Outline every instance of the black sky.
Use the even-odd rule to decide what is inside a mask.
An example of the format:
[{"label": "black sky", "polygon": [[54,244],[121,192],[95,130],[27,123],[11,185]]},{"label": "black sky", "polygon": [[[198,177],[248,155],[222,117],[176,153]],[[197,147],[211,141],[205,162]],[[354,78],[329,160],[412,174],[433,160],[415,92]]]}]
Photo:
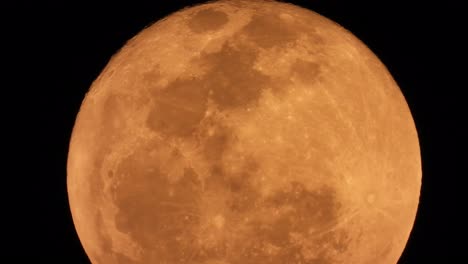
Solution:
[{"label": "black sky", "polygon": [[[151,23],[185,6],[205,2],[174,0],[101,4],[65,1],[22,1],[14,7],[4,9],[7,20],[2,42],[12,46],[2,51],[9,66],[5,78],[12,77],[12,82],[5,82],[3,103],[6,125],[3,130],[6,161],[2,187],[6,209],[2,215],[5,231],[2,240],[8,245],[1,257],[17,257],[12,263],[31,263],[27,259],[40,263],[89,263],[74,228],[69,210],[66,189],[66,165],[68,144],[75,118],[83,98],[90,85],[107,63],[110,58],[125,42]],[[461,212],[467,209],[462,192],[463,180],[468,174],[462,168],[467,162],[466,148],[461,140],[465,135],[462,128],[468,119],[462,115],[467,110],[462,91],[468,86],[455,80],[462,74],[460,36],[467,33],[462,27],[462,18],[458,15],[459,7],[428,1],[381,1],[297,0],[288,1],[311,9],[337,22],[352,32],[372,49],[388,68],[399,85],[410,107],[419,133],[423,166],[423,184],[419,211],[409,243],[399,263],[461,263],[465,256],[463,239],[459,239],[463,231]]]}]

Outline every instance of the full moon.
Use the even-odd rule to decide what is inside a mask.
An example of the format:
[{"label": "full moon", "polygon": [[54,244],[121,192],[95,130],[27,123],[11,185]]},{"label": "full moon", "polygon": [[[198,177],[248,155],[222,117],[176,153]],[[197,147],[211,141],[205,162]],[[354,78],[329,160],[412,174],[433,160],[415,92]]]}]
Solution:
[{"label": "full moon", "polygon": [[77,233],[88,256],[94,264],[160,263],[175,264],[307,264],[396,264],[403,251],[414,222],[419,200],[422,173],[418,137],[410,110],[398,86],[382,62],[355,36],[337,24],[314,12],[294,5],[272,1],[225,0],[203,4],[176,12],[146,28],[132,39],[113,57],[87,93],[79,111],[71,137],[67,168],[67,183],[70,206]]}]

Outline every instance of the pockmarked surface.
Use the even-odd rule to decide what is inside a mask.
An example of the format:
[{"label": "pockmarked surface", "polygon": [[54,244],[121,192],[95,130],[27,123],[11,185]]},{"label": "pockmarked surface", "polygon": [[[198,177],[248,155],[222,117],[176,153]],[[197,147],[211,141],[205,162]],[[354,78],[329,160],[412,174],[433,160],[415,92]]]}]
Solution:
[{"label": "pockmarked surface", "polygon": [[418,204],[421,179],[421,166],[418,139],[410,111],[399,88],[385,67],[371,51],[353,35],[335,23],[311,11],[287,4],[268,1],[241,1],[212,2],[179,11],[145,29],[128,43],[112,59],[86,95],[76,121],[71,140],[68,163],[68,189],[73,219],[81,241],[92,262],[96,264],[162,263],[238,264],[297,263],[331,264],[348,263],[395,264],[402,253],[413,225]]}]

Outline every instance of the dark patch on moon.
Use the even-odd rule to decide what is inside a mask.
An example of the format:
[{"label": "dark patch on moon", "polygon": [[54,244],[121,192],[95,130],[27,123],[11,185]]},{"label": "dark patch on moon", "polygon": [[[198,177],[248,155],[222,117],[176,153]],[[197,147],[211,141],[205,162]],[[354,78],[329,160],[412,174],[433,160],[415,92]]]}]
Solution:
[{"label": "dark patch on moon", "polygon": [[306,84],[311,84],[317,81],[318,77],[320,73],[321,65],[317,63],[303,60],[301,59],[297,59],[291,67],[291,72],[293,76],[297,78],[302,82]]},{"label": "dark patch on moon", "polygon": [[230,213],[234,216],[246,215],[253,210],[260,200],[259,201],[260,195],[257,189],[252,185],[252,181],[258,171],[259,166],[258,162],[253,159],[246,159],[242,164],[238,164],[242,167],[239,173],[228,173],[225,171],[218,175],[212,175],[206,181],[213,182],[218,182],[218,184],[214,185],[214,188],[222,189],[225,194],[226,192],[226,207]]},{"label": "dark patch on moon", "polygon": [[112,170],[108,170],[108,173],[107,174],[109,179],[112,179],[114,175],[113,171]]},{"label": "dark patch on moon", "polygon": [[203,81],[194,78],[192,79],[178,79],[171,83],[163,90],[154,94],[154,104],[149,114],[147,121],[149,128],[169,136],[174,136],[185,137],[191,135],[195,130],[205,113],[208,96],[208,91],[203,88]]},{"label": "dark patch on moon", "polygon": [[243,168],[239,174],[235,175],[227,175],[227,180],[229,188],[230,191],[234,193],[239,193],[244,190],[247,189],[252,190],[249,188],[254,188],[249,184],[252,177],[254,175],[258,172],[260,166],[259,164],[255,159],[251,158],[247,158],[248,159],[245,159],[243,165],[242,163]]},{"label": "dark patch on moon", "polygon": [[281,207],[289,204],[293,204],[295,208],[292,217],[297,224],[294,228],[314,225],[318,227],[322,227],[335,220],[336,218],[336,212],[339,208],[337,203],[335,200],[335,195],[333,189],[323,187],[323,190],[312,192],[305,189],[304,185],[298,182],[291,182],[288,187],[278,192],[272,197],[267,200],[267,203],[272,205],[274,207]]},{"label": "dark patch on moon", "polygon": [[[307,232],[311,227],[319,230],[337,221],[339,206],[332,189],[324,188],[323,190],[313,191],[306,190],[302,184],[297,182],[291,182],[289,186],[283,190],[276,193],[271,197],[265,200],[261,200],[257,192],[254,197],[249,197],[249,201],[252,205],[257,200],[257,208],[250,208],[246,211],[240,212],[246,216],[250,216],[254,215],[254,210],[260,210],[260,208],[271,210],[280,209],[286,205],[293,209],[282,213],[277,216],[271,215],[272,223],[266,223],[261,219],[253,219],[249,224],[249,230],[247,235],[251,239],[245,239],[242,243],[236,244],[236,251],[240,253],[237,261],[232,262],[235,263],[303,263],[315,263],[325,264],[334,263],[333,258],[323,245],[328,245],[338,250],[344,250],[347,246],[347,241],[342,238],[347,235],[338,231],[332,231],[317,237],[309,237]],[[320,249],[322,252],[312,252],[316,255],[315,259],[309,259],[304,256],[303,252],[306,245],[294,244],[291,241],[291,235],[292,231],[301,234],[307,239],[311,239],[313,244],[318,246],[310,250]],[[278,252],[272,253],[265,249],[265,245],[269,245],[275,247]]]},{"label": "dark patch on moon", "polygon": [[212,132],[204,138],[200,144],[202,146],[204,155],[207,161],[211,163],[219,163],[226,148],[228,144],[232,132],[227,128],[223,127],[219,125],[214,125],[210,128]]},{"label": "dark patch on moon", "polygon": [[198,33],[204,33],[208,31],[215,31],[220,29],[228,22],[228,18],[226,13],[219,11],[211,9],[205,9],[198,12],[193,16],[192,16],[188,22],[188,26],[193,32]]},{"label": "dark patch on moon", "polygon": [[146,250],[146,254],[155,250],[158,256],[169,256],[185,248],[177,238],[189,236],[190,230],[186,227],[193,225],[199,221],[198,212],[196,205],[201,194],[201,185],[195,172],[190,168],[186,168],[181,179],[174,183],[169,182],[168,178],[160,169],[164,164],[149,155],[150,149],[158,149],[154,145],[141,149],[121,162],[116,173],[121,179],[113,194],[115,203],[119,209],[115,219],[118,230],[129,235],[132,239]]},{"label": "dark patch on moon", "polygon": [[192,136],[203,118],[207,109],[207,102],[210,97],[220,110],[230,109],[248,106],[256,103],[260,97],[263,89],[273,86],[271,78],[252,68],[257,56],[256,52],[252,50],[233,47],[225,44],[219,52],[208,54],[202,54],[198,60],[209,68],[206,74],[198,78],[179,78],[171,83],[163,90],[158,90],[153,93],[154,102],[147,120],[148,127],[167,136],[185,137]]},{"label": "dark patch on moon", "polygon": [[267,49],[272,48],[278,46],[283,46],[298,39],[299,31],[293,26],[287,24],[275,14],[271,13],[272,14],[258,14],[254,15],[249,23],[243,28],[242,32],[246,34],[249,39],[261,47]]},{"label": "dark patch on moon", "polygon": [[207,89],[212,92],[211,97],[220,109],[222,110],[246,106],[256,102],[259,98],[263,89],[267,88],[271,80],[268,76],[260,72],[253,68],[255,62],[258,56],[256,51],[245,47],[233,47],[225,44],[219,52],[208,54],[203,58],[204,64],[211,68],[210,72],[205,75],[204,83]]},{"label": "dark patch on moon", "polygon": [[226,124],[221,123],[218,116],[216,114],[205,117],[199,128],[196,135],[199,148],[203,157],[209,168],[211,175],[224,175],[224,170],[222,160],[225,152],[232,148],[236,141],[237,138],[233,129]]}]

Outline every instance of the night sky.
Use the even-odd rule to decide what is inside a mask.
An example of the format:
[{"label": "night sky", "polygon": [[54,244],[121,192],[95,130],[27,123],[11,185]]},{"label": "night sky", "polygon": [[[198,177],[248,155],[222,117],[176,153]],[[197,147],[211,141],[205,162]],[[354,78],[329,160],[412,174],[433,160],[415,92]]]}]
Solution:
[{"label": "night sky", "polygon": [[[7,15],[14,14],[1,25],[6,26],[2,40],[13,47],[2,50],[9,64],[5,78],[13,77],[12,82],[6,82],[2,90],[7,92],[2,99],[6,122],[3,128],[5,165],[7,169],[3,170],[2,201],[8,210],[2,210],[3,229],[1,239],[8,246],[1,250],[1,257],[13,260],[4,263],[59,263],[69,264],[89,263],[74,228],[69,208],[66,187],[66,168],[68,145],[75,118],[87,90],[115,52],[128,40],[145,27],[178,9],[204,1],[154,1],[145,2],[129,1],[124,4],[117,3],[96,5],[67,1],[22,1],[14,7],[2,9]],[[466,239],[459,239],[463,230],[461,212],[468,207],[462,200],[463,179],[468,175],[462,168],[467,162],[466,148],[460,140],[467,135],[462,130],[467,118],[462,116],[466,109],[461,92],[468,84],[455,81],[464,67],[457,66],[462,54],[458,35],[467,33],[461,26],[462,18],[457,14],[459,7],[420,1],[376,1],[298,0],[288,1],[311,9],[337,22],[356,35],[383,61],[399,85],[411,109],[419,135],[423,167],[423,182],[419,211],[409,242],[399,263],[462,263],[466,255]]]}]

